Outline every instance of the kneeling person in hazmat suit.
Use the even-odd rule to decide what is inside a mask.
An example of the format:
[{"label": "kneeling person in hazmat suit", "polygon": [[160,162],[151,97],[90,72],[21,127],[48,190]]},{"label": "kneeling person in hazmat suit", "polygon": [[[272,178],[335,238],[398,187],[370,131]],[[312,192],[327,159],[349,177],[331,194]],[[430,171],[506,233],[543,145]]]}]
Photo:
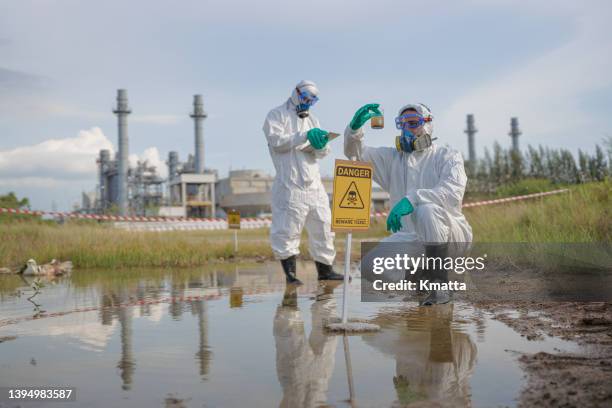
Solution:
[{"label": "kneeling person in hazmat suit", "polygon": [[[301,284],[296,274],[296,257],[299,253],[300,237],[304,226],[308,233],[310,255],[315,261],[319,280],[342,280],[344,276],[335,272],[332,267],[335,257],[334,234],[331,230],[331,214],[328,197],[321,180],[318,161],[329,153],[327,131],[320,129],[318,119],[310,113],[310,109],[318,100],[319,90],[312,81],[301,81],[293,90],[290,98],[281,105],[271,110],[266,117],[263,127],[269,150],[276,172],[272,190],[272,222],[270,234],[271,245],[275,257],[280,260],[288,283]],[[307,141],[311,142],[312,151],[297,149]]]},{"label": "kneeling person in hazmat suit", "polygon": [[[396,147],[371,147],[363,144],[364,132],[362,127],[370,118],[381,114],[378,104],[367,104],[357,111],[345,132],[345,156],[372,163],[374,170],[373,178],[390,196],[390,212],[387,219],[387,229],[394,233],[381,241],[408,243],[405,247],[410,256],[420,256],[424,253],[426,257],[446,258],[449,252],[449,244],[454,245],[453,256],[464,250],[472,240],[472,230],[461,210],[467,179],[461,154],[449,148],[432,143],[433,116],[429,108],[422,104],[409,104],[401,107],[395,124],[402,134],[396,138]],[[448,282],[448,271],[438,262],[438,266],[424,272],[423,278],[435,282]],[[421,304],[426,305],[450,302],[450,292],[445,290],[432,290]]]}]

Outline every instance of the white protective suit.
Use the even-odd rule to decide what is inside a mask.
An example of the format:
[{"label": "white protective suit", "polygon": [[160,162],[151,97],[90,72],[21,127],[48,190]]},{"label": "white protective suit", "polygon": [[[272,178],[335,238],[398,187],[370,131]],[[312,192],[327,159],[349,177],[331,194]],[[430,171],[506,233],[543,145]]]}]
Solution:
[{"label": "white protective suit", "polygon": [[[363,142],[364,133],[362,128],[354,131],[348,126],[345,132],[345,155],[350,158],[356,157],[360,160],[372,163],[374,170],[373,178],[382,188],[390,194],[390,208],[394,207],[402,198],[407,197],[414,207],[414,212],[402,218],[402,229],[381,241],[386,242],[400,242],[441,243],[456,242],[467,243],[472,241],[472,230],[461,210],[467,179],[461,154],[457,151],[435,144],[422,151],[409,153],[399,152],[393,147],[367,147]],[[409,107],[413,108],[423,115],[431,114],[424,105],[405,105],[400,113]],[[424,123],[425,131],[431,135],[433,131],[432,122]]]},{"label": "white protective suit", "polygon": [[379,324],[383,330],[376,336],[363,336],[364,341],[385,355],[393,357],[396,361],[396,374],[393,379],[399,401],[397,405],[402,406],[419,401],[427,401],[436,406],[471,407],[471,390],[470,383],[477,357],[477,348],[470,336],[461,325],[453,321],[453,304],[447,304],[429,308],[420,307],[404,310],[396,315],[388,315],[383,319],[375,319],[375,323]]},{"label": "white protective suit", "polygon": [[[293,96],[281,105],[271,110],[266,117],[263,128],[272,160],[276,170],[276,175],[272,189],[272,222],[270,234],[271,245],[275,257],[282,260],[299,253],[300,235],[305,226],[308,233],[310,255],[314,260],[332,266],[335,257],[334,234],[331,230],[331,214],[328,197],[323,186],[319,172],[318,159],[325,157],[330,151],[329,145],[312,153],[299,151],[295,147],[307,141],[307,131],[319,126],[319,121],[310,113],[308,117],[301,119],[296,114],[295,106],[297,102],[294,89]],[[315,84],[309,81],[302,81],[297,85],[300,89],[305,88],[316,95],[318,91]]]}]

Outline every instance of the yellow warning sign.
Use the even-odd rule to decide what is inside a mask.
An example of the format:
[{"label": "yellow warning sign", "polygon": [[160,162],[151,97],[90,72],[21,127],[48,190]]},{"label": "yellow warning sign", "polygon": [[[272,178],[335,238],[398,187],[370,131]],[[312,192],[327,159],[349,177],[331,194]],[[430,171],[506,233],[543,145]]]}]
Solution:
[{"label": "yellow warning sign", "polygon": [[240,212],[237,210],[230,210],[227,214],[227,218],[228,228],[231,229],[240,229]]},{"label": "yellow warning sign", "polygon": [[365,230],[369,229],[370,223],[370,212],[372,177],[373,169],[369,163],[355,161],[337,160],[335,162],[332,215],[332,230],[336,231],[361,230]]},{"label": "yellow warning sign", "polygon": [[344,194],[339,204],[340,208],[362,209],[364,208],[364,204],[355,182],[353,180]]}]

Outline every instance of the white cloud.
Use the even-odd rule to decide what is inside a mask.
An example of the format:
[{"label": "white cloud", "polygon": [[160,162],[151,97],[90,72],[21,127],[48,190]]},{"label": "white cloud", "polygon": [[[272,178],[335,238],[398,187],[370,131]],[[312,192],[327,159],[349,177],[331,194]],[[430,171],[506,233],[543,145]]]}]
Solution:
[{"label": "white cloud", "polygon": [[129,157],[129,162],[131,167],[136,167],[139,160],[140,162],[147,161],[148,164],[156,167],[158,174],[163,178],[167,177],[167,166],[165,162],[161,159],[159,151],[156,147],[150,147],[145,149],[143,153],[139,155],[137,154],[131,154]]},{"label": "white cloud", "polygon": [[113,147],[110,141],[97,126],[87,130],[80,131],[76,137],[60,139],[50,139],[34,145],[19,147],[10,150],[0,151],[0,180],[5,183],[17,180],[39,180],[43,178],[49,178],[57,180],[94,179],[96,172],[96,159],[101,149],[107,149],[113,152]]}]

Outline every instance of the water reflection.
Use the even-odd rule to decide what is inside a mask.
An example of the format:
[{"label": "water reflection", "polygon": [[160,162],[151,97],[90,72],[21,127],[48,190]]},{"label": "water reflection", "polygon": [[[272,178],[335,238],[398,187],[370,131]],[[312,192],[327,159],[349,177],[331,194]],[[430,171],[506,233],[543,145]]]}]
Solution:
[{"label": "water reflection", "polygon": [[460,326],[453,324],[453,304],[430,307],[417,307],[377,317],[374,321],[384,329],[380,336],[363,336],[365,342],[383,353],[393,356],[396,362],[396,371],[392,379],[398,401],[401,405],[423,400],[439,401],[456,406],[471,406],[470,377],[473,371],[478,349],[468,334],[462,331]]},{"label": "water reflection", "polygon": [[136,366],[132,351],[132,316],[127,308],[120,308],[118,314],[121,330],[120,329],[121,347],[121,358],[117,365],[120,371],[120,376],[122,380],[122,390],[130,390]]},{"label": "water reflection", "polygon": [[[48,312],[33,319],[31,303],[26,300],[32,289],[17,277],[0,278],[0,373],[0,387],[54,382],[78,387],[80,405],[95,407],[120,406],[160,406],[171,403],[180,406],[323,406],[327,405],[390,406],[428,401],[441,406],[482,406],[515,405],[523,375],[516,362],[504,349],[532,352],[552,350],[558,343],[532,343],[471,306],[461,304],[421,308],[405,304],[360,303],[359,278],[354,279],[349,291],[351,316],[368,319],[382,327],[381,332],[340,338],[323,332],[324,320],[338,318],[338,305],[342,298],[341,282],[318,285],[312,264],[299,265],[304,287],[286,287],[280,265],[276,264],[214,266],[196,270],[79,271],[44,287],[35,299]],[[473,339],[478,339],[480,361],[476,363],[477,351]]]},{"label": "water reflection", "polygon": [[326,335],[323,331],[324,320],[336,317],[336,301],[333,292],[338,283],[320,283],[315,298],[310,308],[312,323],[310,335],[307,340],[303,319],[297,304],[297,288],[293,285],[288,285],[284,293],[281,304],[277,307],[273,327],[273,331],[276,347],[276,367],[278,379],[283,393],[279,407],[310,407],[323,405],[327,400],[328,385],[335,365],[335,353],[337,345],[337,337]]},{"label": "water reflection", "polygon": [[192,313],[197,315],[198,324],[199,344],[198,350],[195,355],[199,365],[199,373],[202,379],[206,380],[210,371],[210,366],[212,359],[212,351],[208,339],[208,316],[206,308],[207,300],[196,300],[191,303],[192,309]]}]

